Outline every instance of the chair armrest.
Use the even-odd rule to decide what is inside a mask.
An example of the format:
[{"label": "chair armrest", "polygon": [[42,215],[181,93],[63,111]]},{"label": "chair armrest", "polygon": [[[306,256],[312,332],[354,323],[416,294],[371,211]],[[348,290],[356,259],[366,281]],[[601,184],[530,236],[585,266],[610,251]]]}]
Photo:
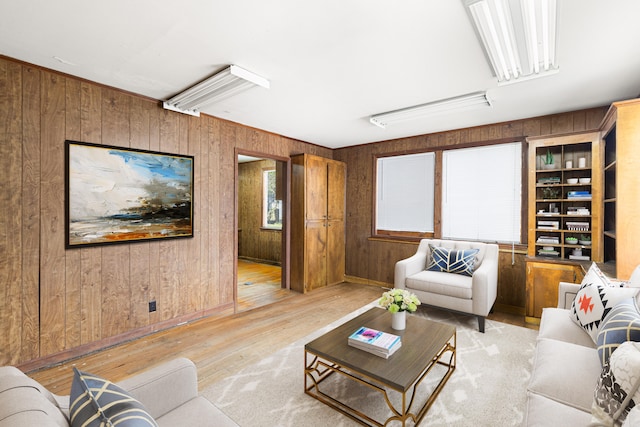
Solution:
[{"label": "chair armrest", "polygon": [[158,418],[191,400],[198,397],[197,368],[191,360],[184,358],[178,358],[150,369],[134,376],[118,382],[118,385],[129,392],[144,405],[152,417]]},{"label": "chair armrest", "polygon": [[473,314],[484,316],[488,315],[497,297],[498,261],[496,250],[496,257],[485,257],[481,265],[474,272],[472,276],[472,287],[473,309]]},{"label": "chair armrest", "polygon": [[558,308],[570,309],[573,302],[581,285],[567,282],[559,282],[558,293]]},{"label": "chair armrest", "polygon": [[407,277],[417,273],[426,268],[426,253],[422,252],[418,252],[410,257],[397,262],[395,266],[394,283],[394,288],[405,289],[405,281]]}]

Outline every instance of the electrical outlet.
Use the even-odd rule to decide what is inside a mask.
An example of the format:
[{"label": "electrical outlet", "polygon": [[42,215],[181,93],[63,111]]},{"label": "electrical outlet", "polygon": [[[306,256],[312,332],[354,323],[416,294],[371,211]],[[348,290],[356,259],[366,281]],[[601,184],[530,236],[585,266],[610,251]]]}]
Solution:
[{"label": "electrical outlet", "polygon": [[149,312],[155,312],[156,310],[156,301],[154,300],[149,302]]}]

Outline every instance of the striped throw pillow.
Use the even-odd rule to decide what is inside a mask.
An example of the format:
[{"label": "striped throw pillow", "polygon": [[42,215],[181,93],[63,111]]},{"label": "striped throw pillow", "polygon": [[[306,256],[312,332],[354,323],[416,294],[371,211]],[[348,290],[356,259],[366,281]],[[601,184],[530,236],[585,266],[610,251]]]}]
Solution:
[{"label": "striped throw pillow", "polygon": [[640,341],[640,313],[636,306],[634,298],[628,298],[618,303],[607,315],[604,319],[601,327],[597,336],[597,347],[600,360],[603,366],[608,360],[612,353],[625,341]]},{"label": "striped throw pillow", "polygon": [[74,377],[72,383],[70,395],[70,418],[72,427],[100,427],[105,426],[138,427],[159,427],[141,403],[129,395],[126,391],[109,381],[94,375],[80,371],[74,367]]}]

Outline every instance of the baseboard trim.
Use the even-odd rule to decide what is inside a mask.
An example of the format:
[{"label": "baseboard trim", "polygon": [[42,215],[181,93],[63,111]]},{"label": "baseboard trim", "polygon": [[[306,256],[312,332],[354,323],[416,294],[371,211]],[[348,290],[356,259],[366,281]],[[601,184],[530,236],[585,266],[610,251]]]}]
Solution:
[{"label": "baseboard trim", "polygon": [[196,312],[135,329],[124,333],[100,340],[85,344],[66,350],[35,359],[16,365],[20,370],[27,373],[56,365],[94,352],[101,351],[150,334],[182,325],[189,322],[216,314],[233,314],[234,310],[234,303],[232,302],[211,309],[201,310]]},{"label": "baseboard trim", "polygon": [[525,307],[513,306],[514,305],[495,303],[494,306],[494,310],[500,312],[509,314],[525,316]]},{"label": "baseboard trim", "polygon": [[525,322],[530,324],[539,325],[540,325],[540,323],[541,319],[539,318],[527,316],[525,316]]},{"label": "baseboard trim", "polygon": [[393,286],[395,285],[384,282],[376,281],[368,279],[355,276],[346,275],[345,274],[344,279],[346,282],[362,284],[371,285],[377,286],[385,288],[393,288]]},{"label": "baseboard trim", "polygon": [[281,266],[283,264],[282,263],[278,261],[259,259],[260,258],[255,258],[244,256],[238,256],[238,260],[243,260],[251,262],[259,263],[264,264],[277,266]]}]

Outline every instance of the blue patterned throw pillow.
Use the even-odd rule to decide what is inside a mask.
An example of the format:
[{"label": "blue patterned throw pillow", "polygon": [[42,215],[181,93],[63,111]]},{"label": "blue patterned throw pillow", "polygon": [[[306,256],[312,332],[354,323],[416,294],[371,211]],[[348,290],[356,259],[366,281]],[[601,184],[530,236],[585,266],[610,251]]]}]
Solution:
[{"label": "blue patterned throw pillow", "polygon": [[431,256],[427,266],[427,270],[460,274],[468,276],[472,276],[475,268],[475,261],[476,255],[480,250],[474,249],[458,250],[450,248],[440,247],[429,245]]},{"label": "blue patterned throw pillow", "polygon": [[70,411],[71,427],[95,427],[110,426],[133,427],[159,427],[141,403],[132,397],[124,390],[111,382],[91,374],[79,371],[74,367],[74,377],[72,383],[70,395]]},{"label": "blue patterned throw pillow", "polygon": [[633,298],[629,298],[618,303],[607,315],[604,319],[597,337],[597,348],[599,357],[603,366],[608,360],[613,352],[625,341],[631,341],[640,342],[640,314]]}]

